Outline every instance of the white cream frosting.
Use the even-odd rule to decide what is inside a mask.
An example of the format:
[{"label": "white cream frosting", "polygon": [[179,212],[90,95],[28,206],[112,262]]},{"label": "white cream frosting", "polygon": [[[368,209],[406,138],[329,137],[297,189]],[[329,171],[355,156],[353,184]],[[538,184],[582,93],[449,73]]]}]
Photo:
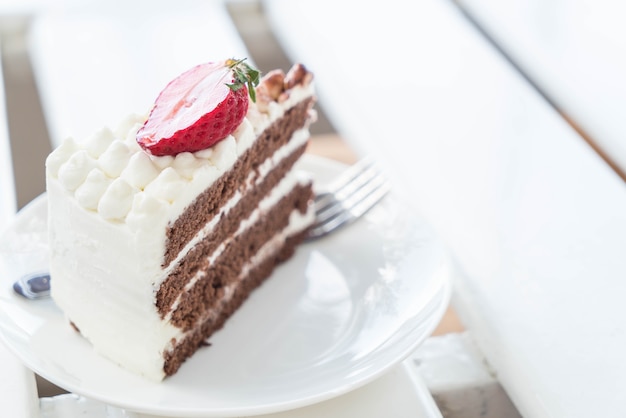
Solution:
[{"label": "white cream frosting", "polygon": [[[173,338],[181,338],[180,330],[161,320],[154,304],[156,291],[176,262],[164,270],[161,266],[166,243],[165,231],[168,224],[177,218],[198,195],[235,164],[236,160],[252,145],[257,135],[295,104],[313,95],[313,86],[295,87],[286,102],[271,104],[269,112],[263,113],[251,102],[246,119],[234,133],[211,148],[194,153],[182,153],[175,156],[155,157],[144,152],[135,141],[135,134],[145,120],[146,115],[131,115],[115,130],[103,129],[81,142],[69,138],[50,154],[46,162],[47,193],[49,204],[52,292],[54,300],[99,352],[131,370],[156,380],[163,379],[163,354]],[[261,166],[262,177],[308,138],[308,128],[295,133],[290,142]],[[271,196],[276,200],[302,179],[288,175]],[[295,218],[286,235],[302,229],[311,222],[312,212],[301,218]],[[210,223],[198,234],[186,249],[210,233],[214,223]],[[237,195],[223,207],[223,211],[229,210],[241,196]],[[257,217],[270,203],[265,202],[258,210]],[[128,341],[121,346],[118,341]]]},{"label": "white cream frosting", "polygon": [[[282,103],[270,102],[267,113],[259,111],[257,106],[251,102],[246,118],[237,130],[211,148],[193,153],[184,152],[174,156],[153,156],[142,151],[135,139],[136,133],[146,119],[146,115],[132,115],[122,122],[115,133],[106,127],[81,143],[69,138],[49,156],[46,165],[47,177],[58,181],[67,192],[74,192],[80,187],[81,202],[85,202],[84,209],[95,211],[106,219],[122,221],[136,209],[132,204],[124,210],[118,208],[113,213],[108,209],[115,205],[120,197],[133,201],[137,195],[144,193],[151,197],[160,198],[161,188],[181,187],[200,191],[234,165],[235,161],[251,146],[256,136],[293,105],[313,94],[313,86],[304,87],[298,86],[292,90],[288,99]],[[175,174],[170,171],[166,176],[160,176],[166,169],[173,169]],[[95,168],[105,175],[95,174],[89,176]],[[170,187],[165,184],[170,178],[175,183]],[[157,186],[151,186],[155,180],[159,182]],[[99,201],[98,205],[93,205],[93,201]],[[120,178],[125,182],[114,181]],[[172,205],[171,199],[165,199]]]}]

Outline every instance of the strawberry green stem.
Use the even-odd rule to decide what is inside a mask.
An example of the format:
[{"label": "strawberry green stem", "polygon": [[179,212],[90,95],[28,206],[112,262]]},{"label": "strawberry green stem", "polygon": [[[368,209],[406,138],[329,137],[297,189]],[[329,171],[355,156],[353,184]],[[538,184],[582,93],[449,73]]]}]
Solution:
[{"label": "strawberry green stem", "polygon": [[229,84],[225,84],[233,91],[236,91],[246,85],[248,90],[249,95],[252,101],[256,103],[256,93],[255,86],[259,85],[260,72],[244,62],[246,58],[238,60],[230,58],[226,60],[226,66],[233,71],[234,79],[233,83]]}]

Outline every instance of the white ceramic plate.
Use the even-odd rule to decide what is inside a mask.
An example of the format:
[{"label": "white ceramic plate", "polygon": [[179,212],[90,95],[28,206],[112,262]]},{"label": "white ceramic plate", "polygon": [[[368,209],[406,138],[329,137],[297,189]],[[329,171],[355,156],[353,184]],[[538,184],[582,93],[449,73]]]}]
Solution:
[{"label": "white ceramic plate", "polygon": [[[276,270],[272,278],[254,293],[244,305],[210,341],[211,345],[200,350],[173,376],[160,383],[149,381],[126,371],[96,354],[85,340],[74,332],[52,300],[26,301],[12,291],[12,282],[22,273],[46,267],[46,198],[44,194],[21,211],[0,239],[0,338],[30,368],[48,380],[72,392],[129,410],[160,415],[222,417],[265,414],[304,406],[340,395],[371,381],[408,356],[435,328],[448,305],[450,265],[446,251],[429,226],[392,194],[362,219],[327,238],[301,246],[294,257]],[[306,156],[301,166],[312,172],[319,185],[335,177],[343,166],[328,160]]]}]

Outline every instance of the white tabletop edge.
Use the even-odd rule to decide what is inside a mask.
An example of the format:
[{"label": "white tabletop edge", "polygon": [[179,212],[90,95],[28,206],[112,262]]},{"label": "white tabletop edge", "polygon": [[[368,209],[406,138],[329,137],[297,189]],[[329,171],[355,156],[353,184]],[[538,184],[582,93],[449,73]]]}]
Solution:
[{"label": "white tabletop edge", "polygon": [[590,3],[583,0],[560,2],[526,1],[508,0],[503,2],[490,0],[464,0],[457,2],[468,14],[509,56],[515,63],[550,100],[576,124],[610,160],[622,174],[626,175],[626,146],[623,139],[626,135],[626,127],[620,117],[626,105],[626,81],[623,76],[626,66],[626,47],[624,26],[617,17],[624,14],[624,5],[610,0],[601,0]]}]

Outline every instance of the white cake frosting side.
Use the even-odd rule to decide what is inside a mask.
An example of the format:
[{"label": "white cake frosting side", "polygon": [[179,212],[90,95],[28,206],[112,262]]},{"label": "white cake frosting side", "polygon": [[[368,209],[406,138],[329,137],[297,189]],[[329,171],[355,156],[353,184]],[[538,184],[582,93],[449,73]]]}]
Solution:
[{"label": "white cake frosting side", "polygon": [[[166,242],[165,232],[168,224],[177,218],[198,195],[235,164],[237,158],[249,148],[258,134],[283,115],[287,109],[313,95],[313,85],[294,87],[287,101],[280,103],[272,102],[267,112],[262,112],[251,102],[246,120],[235,132],[212,148],[194,153],[183,153],[173,157],[155,157],[147,154],[136,144],[135,135],[146,116],[130,116],[117,130],[103,129],[81,143],[69,138],[49,156],[46,163],[47,193],[49,204],[52,292],[53,299],[98,351],[128,368],[155,380],[163,379],[163,353],[171,339],[183,336],[178,329],[162,321],[154,304],[156,292],[168,273],[161,268]],[[297,132],[289,143],[262,165],[263,176],[308,138],[308,128]],[[278,198],[301,180],[289,175],[274,192]],[[290,229],[301,230],[312,220],[310,213],[302,218],[295,217]],[[211,232],[210,224],[193,239],[195,243]],[[227,210],[236,203],[237,195],[222,210]],[[140,342],[119,345],[119,341]],[[92,309],[96,304],[105,308]],[[257,211],[265,211],[263,204]],[[108,323],[116,327],[102,327]],[[125,251],[118,251],[121,244]]]}]

